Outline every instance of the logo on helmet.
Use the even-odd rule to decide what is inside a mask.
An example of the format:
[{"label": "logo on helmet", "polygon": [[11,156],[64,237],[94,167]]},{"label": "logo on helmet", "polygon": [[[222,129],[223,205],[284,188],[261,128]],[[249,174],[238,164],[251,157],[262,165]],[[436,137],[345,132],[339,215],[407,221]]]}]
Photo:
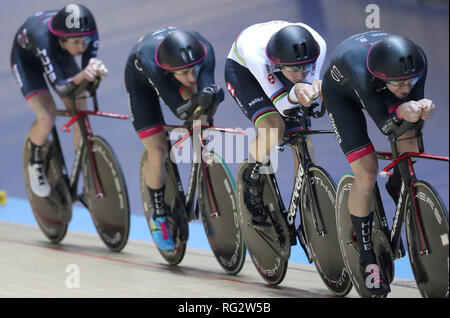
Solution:
[{"label": "logo on helmet", "polygon": [[374,71],[374,73],[377,77],[382,78],[386,78],[386,74],[378,71]]},{"label": "logo on helmet", "polygon": [[275,63],[280,63],[280,59],[272,56],[271,55],[270,60]]},{"label": "logo on helmet", "polygon": [[73,29],[74,28],[79,29],[80,27],[80,8],[75,4],[68,4],[65,11],[70,14],[66,17],[65,23],[67,28],[69,29]]}]

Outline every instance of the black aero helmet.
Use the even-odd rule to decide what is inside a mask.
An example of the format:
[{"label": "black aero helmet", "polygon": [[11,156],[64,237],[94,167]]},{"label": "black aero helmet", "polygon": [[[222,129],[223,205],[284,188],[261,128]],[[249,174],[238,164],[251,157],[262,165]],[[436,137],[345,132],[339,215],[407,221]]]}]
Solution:
[{"label": "black aero helmet", "polygon": [[156,51],[155,58],[157,64],[162,68],[168,70],[177,70],[193,66],[201,62],[205,59],[207,52],[206,46],[193,34],[187,31],[177,30],[167,35],[159,45]]},{"label": "black aero helmet", "polygon": [[380,79],[386,81],[407,80],[420,75],[424,70],[426,66],[426,62],[421,50],[418,46],[406,37],[393,35],[374,43],[373,43],[367,54],[367,69],[371,74]]},{"label": "black aero helmet", "polygon": [[276,64],[283,65],[294,65],[312,63],[316,61],[320,53],[320,47],[311,34],[306,28],[298,25],[290,25],[279,30],[279,31],[272,35],[266,47],[266,54],[270,61]]},{"label": "black aero helmet", "polygon": [[97,31],[95,20],[93,14],[84,5],[71,3],[67,5],[63,8],[54,16],[52,18],[49,25],[49,29],[51,33],[57,36],[65,37],[84,36],[91,34],[98,32]]}]

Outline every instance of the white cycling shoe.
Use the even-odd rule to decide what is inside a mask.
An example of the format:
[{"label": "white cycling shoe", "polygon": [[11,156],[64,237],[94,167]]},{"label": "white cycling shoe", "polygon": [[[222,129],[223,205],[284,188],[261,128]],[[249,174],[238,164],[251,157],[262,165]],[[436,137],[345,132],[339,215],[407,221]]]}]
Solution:
[{"label": "white cycling shoe", "polygon": [[33,164],[29,163],[28,168],[29,180],[31,189],[34,194],[39,197],[45,197],[49,196],[51,192],[51,188],[45,175],[42,164],[36,163]]}]

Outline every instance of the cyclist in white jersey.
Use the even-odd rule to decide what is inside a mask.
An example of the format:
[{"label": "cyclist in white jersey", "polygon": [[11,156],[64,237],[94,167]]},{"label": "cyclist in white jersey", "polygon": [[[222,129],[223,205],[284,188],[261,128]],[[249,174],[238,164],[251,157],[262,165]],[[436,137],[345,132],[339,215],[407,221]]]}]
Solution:
[{"label": "cyclist in white jersey", "polygon": [[[263,222],[267,215],[261,200],[261,189],[259,169],[261,165],[267,161],[272,147],[277,145],[283,136],[298,131],[302,127],[289,127],[283,119],[284,111],[301,105],[310,106],[313,100],[321,94],[320,72],[325,59],[326,51],[326,44],[324,40],[314,29],[303,23],[292,23],[284,21],[272,21],[267,23],[255,24],[242,31],[234,42],[227,59],[225,67],[225,78],[228,91],[244,113],[258,129],[258,135],[252,142],[250,146],[250,165],[244,173],[244,200],[247,207],[252,214],[254,222]],[[312,152],[312,144],[308,139],[308,146]]]}]

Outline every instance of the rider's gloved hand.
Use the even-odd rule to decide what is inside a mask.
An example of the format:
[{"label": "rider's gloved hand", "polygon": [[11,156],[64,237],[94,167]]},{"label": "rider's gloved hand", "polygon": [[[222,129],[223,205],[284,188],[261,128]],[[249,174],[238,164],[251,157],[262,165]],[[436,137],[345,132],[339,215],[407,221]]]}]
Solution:
[{"label": "rider's gloved hand", "polygon": [[205,108],[205,115],[206,113],[208,119],[211,120],[215,113],[219,104],[224,100],[224,93],[223,89],[215,84],[211,84],[210,86],[204,89],[205,91],[205,89],[210,92],[213,92],[214,96],[212,102],[206,107]]},{"label": "rider's gloved hand", "polygon": [[297,83],[294,87],[294,91],[298,101],[305,107],[309,107],[319,94],[319,93],[318,89],[321,83],[318,83],[314,85],[315,86],[305,83]]},{"label": "rider's gloved hand", "polygon": [[404,119],[409,122],[415,123],[416,122],[420,119],[422,115],[423,107],[420,102],[414,101],[410,101],[400,105],[397,111],[399,117]]},{"label": "rider's gloved hand", "polygon": [[422,108],[422,112],[421,119],[426,120],[427,120],[433,116],[435,107],[434,103],[430,100],[426,99],[423,99],[418,101]]},{"label": "rider's gloved hand", "polygon": [[97,76],[102,77],[106,75],[108,71],[104,64],[99,60],[95,58],[91,58],[89,61],[88,65],[82,70],[85,79],[89,81],[93,81],[95,80]]},{"label": "rider's gloved hand", "polygon": [[213,116],[217,108],[218,104],[224,100],[224,90],[215,84],[211,84],[211,85],[204,88],[193,97],[193,100],[195,100],[201,108],[202,111],[198,113],[197,117],[203,113],[207,114],[210,119]]},{"label": "rider's gloved hand", "polygon": [[199,92],[194,95],[189,102],[185,102],[176,109],[176,113],[177,117],[181,119],[186,121],[190,121],[199,118],[201,115],[206,114],[208,118],[211,118],[214,114],[217,108],[217,105],[224,100],[224,93],[223,89],[212,83],[210,86],[204,88]]}]

